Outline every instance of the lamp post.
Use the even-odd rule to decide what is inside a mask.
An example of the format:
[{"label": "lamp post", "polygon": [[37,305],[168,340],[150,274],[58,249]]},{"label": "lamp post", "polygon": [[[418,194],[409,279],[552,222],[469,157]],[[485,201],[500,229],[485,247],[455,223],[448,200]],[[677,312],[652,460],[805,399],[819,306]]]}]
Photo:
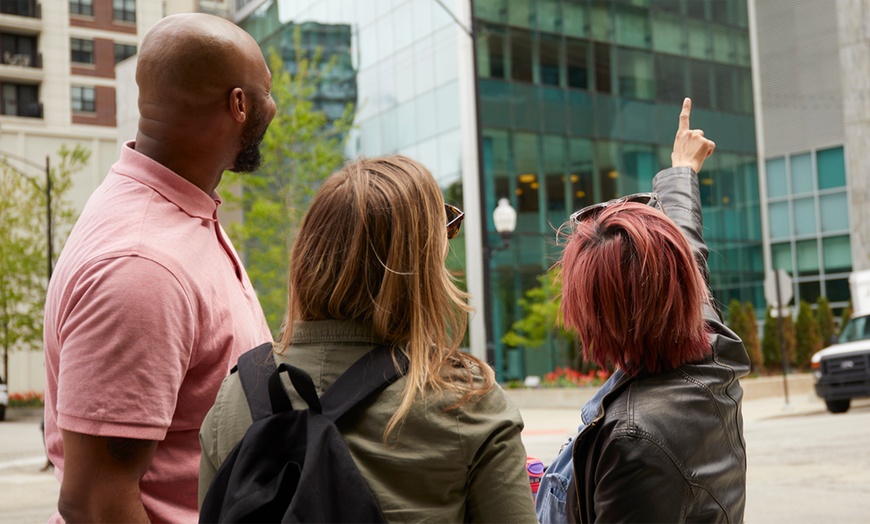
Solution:
[{"label": "lamp post", "polygon": [[493,246],[489,245],[488,235],[484,237],[486,241],[484,252],[486,264],[484,272],[486,327],[487,353],[487,361],[494,363],[497,379],[501,380],[504,370],[503,355],[501,351],[496,351],[495,334],[493,328],[495,312],[493,306],[495,302],[494,297],[494,287],[491,282],[491,261],[495,254],[508,248],[513,234],[516,228],[517,214],[507,198],[501,198],[492,215],[494,227],[500,235],[502,241],[501,245]]},{"label": "lamp post", "polygon": [[[15,155],[0,151],[0,162],[12,172],[23,177],[36,187],[38,191],[44,192],[46,199],[46,231],[47,253],[47,277],[46,286],[52,275],[53,267],[53,243],[52,220],[52,205],[51,196],[52,188],[50,172],[50,158],[46,155],[44,168],[45,180],[44,188],[42,187],[36,178],[20,171],[9,163],[9,160],[13,160],[22,164],[39,170],[43,170],[43,166],[24,158]],[[8,349],[4,344],[3,353],[3,369],[4,379],[8,385],[9,380],[8,373]]]}]

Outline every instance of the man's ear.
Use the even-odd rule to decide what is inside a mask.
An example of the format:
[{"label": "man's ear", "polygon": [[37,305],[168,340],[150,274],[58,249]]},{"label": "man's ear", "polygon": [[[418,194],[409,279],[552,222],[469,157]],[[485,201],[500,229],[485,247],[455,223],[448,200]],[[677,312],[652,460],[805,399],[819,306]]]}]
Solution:
[{"label": "man's ear", "polygon": [[241,88],[237,87],[230,92],[230,113],[232,117],[240,123],[244,123],[246,121],[248,112],[246,104],[246,99],[244,91]]}]

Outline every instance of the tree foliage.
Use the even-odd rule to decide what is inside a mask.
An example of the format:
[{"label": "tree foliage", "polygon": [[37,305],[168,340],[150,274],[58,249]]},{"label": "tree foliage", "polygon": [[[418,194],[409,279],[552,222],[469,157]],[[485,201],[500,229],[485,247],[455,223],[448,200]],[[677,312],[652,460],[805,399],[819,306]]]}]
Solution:
[{"label": "tree foliage", "polygon": [[811,306],[808,302],[801,300],[799,305],[799,309],[795,327],[796,336],[795,355],[793,363],[797,369],[806,369],[809,365],[811,356],[822,348],[822,343],[819,333],[817,321]]},{"label": "tree foliage", "polygon": [[[768,306],[764,327],[764,331],[761,344],[765,367],[770,368],[780,368],[782,365],[782,355],[780,346],[779,329],[780,324],[779,319],[771,316],[772,308]],[[783,343],[786,355],[789,362],[794,360],[795,346],[795,334],[794,323],[790,315],[786,315],[782,320]]]},{"label": "tree foliage", "polygon": [[555,268],[538,277],[539,286],[529,289],[518,302],[523,312],[523,316],[512,324],[511,329],[503,336],[502,341],[509,346],[517,346],[536,347],[545,344],[551,337],[564,348],[563,356],[566,363],[574,363],[578,357],[579,349],[579,343],[575,344],[575,338],[572,333],[562,327],[559,311],[560,307],[561,287],[560,269]]},{"label": "tree foliage", "polygon": [[728,306],[729,314],[729,327],[740,337],[743,342],[751,361],[753,371],[758,372],[763,372],[764,368],[758,337],[758,331],[754,309],[750,303],[742,304],[736,299],[732,299]]},{"label": "tree foliage", "polygon": [[853,311],[852,302],[850,301],[846,307],[841,310],[841,317],[839,326],[837,332],[838,336],[842,334],[846,327],[852,315]]},{"label": "tree foliage", "polygon": [[[48,278],[48,254],[45,176],[26,164],[2,160],[0,164],[0,343],[3,349],[3,374],[8,383],[8,352],[15,350],[37,349],[41,347],[44,303]],[[53,253],[52,267],[75,219],[75,210],[67,198],[73,175],[87,165],[90,155],[89,151],[79,146],[72,149],[62,146],[58,153],[60,162],[50,169]]]},{"label": "tree foliage", "polygon": [[816,318],[819,329],[819,334],[823,348],[833,343],[834,338],[836,331],[836,326],[832,309],[828,300],[825,296],[820,296],[817,301]]},{"label": "tree foliage", "polygon": [[751,361],[753,371],[760,373],[765,371],[764,361],[761,348],[761,343],[759,339],[758,332],[757,314],[755,309],[751,302],[745,302],[743,310],[743,314],[746,321],[747,333],[742,339]]},{"label": "tree foliage", "polygon": [[323,62],[320,49],[309,56],[300,44],[300,34],[297,27],[294,37],[296,55],[292,74],[277,52],[270,52],[269,63],[273,75],[272,93],[278,108],[261,145],[263,164],[255,175],[226,174],[225,178],[230,185],[241,186],[240,196],[227,195],[225,199],[230,207],[242,207],[243,221],[230,224],[228,232],[235,244],[241,245],[248,274],[256,290],[270,327],[275,334],[280,329],[287,305],[287,282],[290,252],[302,217],[322,181],[343,164],[346,139],[354,119],[354,107],[349,104],[340,118],[331,121],[324,112],[316,108],[313,99],[318,85],[329,72],[334,62]]}]

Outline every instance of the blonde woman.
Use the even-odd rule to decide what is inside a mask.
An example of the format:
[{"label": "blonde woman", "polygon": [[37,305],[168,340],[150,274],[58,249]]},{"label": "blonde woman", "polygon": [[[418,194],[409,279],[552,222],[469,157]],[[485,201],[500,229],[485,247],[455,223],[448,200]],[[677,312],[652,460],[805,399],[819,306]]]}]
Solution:
[{"label": "blonde woman", "polygon": [[[353,363],[381,343],[408,357],[409,371],[339,427],[356,465],[368,483],[389,522],[536,522],[525,466],[525,452],[520,436],[523,424],[519,412],[496,383],[491,368],[458,348],[467,327],[467,296],[455,286],[445,266],[449,240],[457,234],[463,213],[452,206],[446,206],[436,180],[424,166],[402,155],[353,161],[324,181],[301,224],[291,257],[287,323],[282,340],[275,345],[274,361],[298,366],[312,376],[319,396]],[[200,501],[219,467],[253,421],[237,373],[226,379],[201,429],[202,454],[200,484]],[[292,388],[286,388],[295,406],[298,398]]]}]

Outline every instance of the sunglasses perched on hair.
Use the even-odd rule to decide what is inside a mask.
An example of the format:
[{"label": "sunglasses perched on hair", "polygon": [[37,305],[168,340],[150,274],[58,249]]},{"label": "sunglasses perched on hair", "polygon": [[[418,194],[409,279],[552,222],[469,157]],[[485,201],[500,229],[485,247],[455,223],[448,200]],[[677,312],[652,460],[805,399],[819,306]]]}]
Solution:
[{"label": "sunglasses perched on hair", "polygon": [[445,208],[447,219],[447,235],[448,239],[453,239],[458,235],[464,215],[465,213],[455,206],[449,204],[445,204]]},{"label": "sunglasses perched on hair", "polygon": [[628,203],[637,203],[647,205],[651,207],[660,208],[660,202],[657,193],[649,192],[651,193],[639,193],[628,195],[615,199],[585,207],[580,210],[573,213],[570,217],[570,222],[574,224],[582,222],[596,216],[607,207],[614,205]]}]

